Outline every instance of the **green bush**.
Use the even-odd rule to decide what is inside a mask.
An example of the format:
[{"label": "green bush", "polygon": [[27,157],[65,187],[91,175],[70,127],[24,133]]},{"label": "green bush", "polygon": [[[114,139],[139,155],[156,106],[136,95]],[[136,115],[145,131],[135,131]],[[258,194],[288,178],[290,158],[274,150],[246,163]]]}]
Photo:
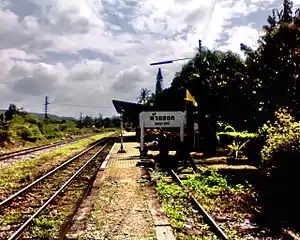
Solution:
[{"label": "green bush", "polygon": [[8,137],[10,141],[19,140],[24,140],[35,141],[39,139],[42,139],[43,137],[39,129],[36,124],[33,124],[37,121],[33,116],[29,115],[22,116],[20,115],[14,115],[12,119],[7,125],[7,129]]},{"label": "green bush", "polygon": [[218,123],[220,130],[221,131],[217,132],[217,138],[222,146],[224,143],[225,145],[230,143],[234,140],[238,140],[240,141],[245,140],[249,140],[254,138],[258,136],[257,135],[256,133],[250,133],[247,131],[241,131],[243,132],[236,131],[236,129],[232,126],[226,123],[220,122],[218,122]]},{"label": "green bush", "polygon": [[276,155],[285,153],[300,152],[300,122],[296,122],[287,108],[282,108],[275,112],[275,114],[278,120],[271,124],[271,123],[266,124],[260,129],[260,133],[267,137],[266,143],[261,152],[262,160],[269,161],[277,159]]},{"label": "green bush", "polygon": [[286,108],[282,108],[275,112],[277,119],[274,123],[265,124],[260,131],[262,135],[266,137],[266,141],[261,153],[262,158],[266,172],[266,181],[264,189],[262,189],[260,199],[261,197],[264,206],[263,210],[267,213],[269,219],[273,219],[276,223],[282,221],[297,225],[300,212],[300,208],[297,197],[295,199],[295,190],[299,188],[300,153],[300,122],[296,122],[290,111]]},{"label": "green bush", "polygon": [[21,139],[26,140],[35,141],[38,139],[42,139],[43,137],[37,126],[35,125],[23,123],[13,123],[10,127],[8,133],[10,141],[11,140],[19,140]]},{"label": "green bush", "polygon": [[9,134],[7,130],[1,129],[0,130],[0,142],[5,142],[9,141]]},{"label": "green bush", "polygon": [[217,138],[221,147],[225,147],[228,153],[228,156],[233,159],[236,160],[240,158],[240,155],[246,153],[247,157],[249,155],[248,152],[250,152],[246,149],[248,148],[248,144],[255,139],[258,135],[255,133],[249,133],[248,131],[244,131],[240,132],[235,130],[235,128],[228,124],[227,123],[219,122],[218,124],[221,131],[217,133]]},{"label": "green bush", "polygon": [[60,137],[63,135],[59,128],[59,124],[55,124],[43,122],[39,124],[39,128],[42,133],[45,137],[45,138],[49,139],[53,138]]},{"label": "green bush", "polygon": [[33,124],[38,124],[39,120],[35,117],[32,115],[28,113],[24,113],[23,118],[25,122]]},{"label": "green bush", "polygon": [[76,127],[76,123],[71,121],[68,121],[68,122],[60,124],[59,127],[60,131],[65,132],[67,134],[78,134],[80,133],[80,129]]},{"label": "green bush", "polygon": [[205,171],[201,173],[193,175],[192,177],[187,180],[183,180],[184,185],[191,189],[196,191],[200,194],[207,195],[214,195],[222,193],[223,191],[230,190],[230,186],[228,185],[227,180],[218,173],[214,171]]}]

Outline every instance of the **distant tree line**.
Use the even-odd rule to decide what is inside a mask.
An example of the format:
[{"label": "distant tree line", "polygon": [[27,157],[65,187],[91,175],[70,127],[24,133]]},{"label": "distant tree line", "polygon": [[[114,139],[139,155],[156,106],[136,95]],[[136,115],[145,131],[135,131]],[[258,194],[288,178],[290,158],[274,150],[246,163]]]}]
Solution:
[{"label": "distant tree line", "polygon": [[[115,116],[108,118],[110,117],[103,118],[102,114],[99,114],[99,116],[94,118],[89,116],[86,116],[82,119],[78,120],[74,120],[79,128],[91,128],[89,127],[102,128],[100,127],[109,128],[120,127],[120,118]],[[0,113],[0,123],[2,122],[3,123],[7,121],[11,121],[14,117],[15,116],[21,116],[30,115],[23,108],[19,108],[14,104],[10,104],[8,108],[5,112]],[[65,123],[66,121],[67,120],[52,119],[49,118],[44,120],[53,123]]]},{"label": "distant tree line", "polygon": [[103,118],[101,114],[99,116],[94,118],[89,116],[84,117],[82,120],[77,121],[78,128],[79,127],[89,127],[102,128],[100,127],[109,128],[120,127],[120,118],[118,117],[114,117],[114,116],[110,118],[109,117]]}]

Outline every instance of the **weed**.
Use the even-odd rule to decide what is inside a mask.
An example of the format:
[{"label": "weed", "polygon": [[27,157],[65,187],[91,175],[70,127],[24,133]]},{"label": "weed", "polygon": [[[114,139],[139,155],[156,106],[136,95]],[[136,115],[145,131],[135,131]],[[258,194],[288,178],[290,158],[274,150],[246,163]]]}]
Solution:
[{"label": "weed", "polygon": [[0,216],[0,225],[5,226],[12,224],[15,224],[22,223],[23,219],[22,213],[21,213],[17,211],[11,211],[7,216],[6,214],[5,218],[1,218]]}]

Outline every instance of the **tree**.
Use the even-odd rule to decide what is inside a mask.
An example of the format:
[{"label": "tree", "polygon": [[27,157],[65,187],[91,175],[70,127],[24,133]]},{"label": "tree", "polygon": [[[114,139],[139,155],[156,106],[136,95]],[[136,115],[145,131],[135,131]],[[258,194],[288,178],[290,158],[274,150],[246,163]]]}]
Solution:
[{"label": "tree", "polygon": [[19,113],[19,111],[15,104],[10,104],[7,111],[5,113],[5,119],[8,120],[12,120],[13,116]]},{"label": "tree", "polygon": [[0,122],[4,122],[4,114],[2,113],[0,113]]},{"label": "tree", "polygon": [[87,116],[83,119],[82,123],[84,128],[85,127],[92,127],[94,123],[93,118],[89,116]]},{"label": "tree", "polygon": [[112,127],[120,127],[121,123],[121,121],[120,117],[114,116],[112,118],[111,116],[111,121]]},{"label": "tree", "polygon": [[142,88],[140,92],[140,96],[136,99],[138,99],[138,103],[142,104],[146,104],[150,98],[150,95],[151,91],[146,88]]},{"label": "tree", "polygon": [[97,118],[95,118],[95,126],[96,128],[100,128],[103,124],[103,116],[100,112],[99,114],[99,117]]},{"label": "tree", "polygon": [[296,54],[300,46],[300,19],[299,8],[293,16],[292,8],[293,4],[288,0],[284,0],[283,5],[283,10],[279,11],[274,9],[271,16],[267,19],[268,24],[264,26],[265,34],[259,41],[259,46],[256,51],[252,51],[245,46],[241,46],[242,50],[246,53],[247,57],[248,73],[255,84],[256,97],[259,101],[258,110],[261,123],[272,118],[274,111],[283,106],[289,106],[295,111],[299,110],[300,102],[299,103],[300,94],[300,90],[297,84],[300,62],[300,56]]},{"label": "tree", "polygon": [[113,127],[112,126],[112,122],[111,118],[106,117],[108,118],[103,119],[103,124],[105,128]]},{"label": "tree", "polygon": [[156,80],[157,79],[156,84],[156,88],[155,92],[157,96],[162,90],[163,88],[163,79],[160,67],[158,70],[157,76]]}]

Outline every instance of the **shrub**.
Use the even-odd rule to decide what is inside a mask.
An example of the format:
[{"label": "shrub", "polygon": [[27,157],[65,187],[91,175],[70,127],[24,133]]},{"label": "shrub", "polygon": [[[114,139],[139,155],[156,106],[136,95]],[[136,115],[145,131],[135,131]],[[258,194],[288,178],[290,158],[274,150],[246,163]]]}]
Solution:
[{"label": "shrub", "polygon": [[70,121],[60,124],[59,129],[67,134],[76,134],[80,133],[80,128],[79,130],[76,126],[76,123],[71,121]]},{"label": "shrub", "polygon": [[[267,161],[272,161],[276,160],[278,155],[285,153],[289,154],[293,152],[300,152],[300,122],[296,122],[287,108],[282,108],[275,112],[275,114],[278,120],[271,124],[269,123],[264,125],[260,131],[261,133],[266,135],[266,143],[261,152],[262,160]],[[271,164],[276,164],[272,162]]]},{"label": "shrub", "polygon": [[9,141],[9,134],[7,130],[0,129],[0,143]]},{"label": "shrub", "polygon": [[257,137],[257,133],[249,133],[248,131],[244,131],[240,132],[236,131],[235,128],[228,124],[227,123],[219,122],[219,126],[223,131],[217,133],[217,137],[221,146],[226,146],[228,153],[230,157],[236,160],[240,158],[240,154],[242,153],[242,150],[248,153],[247,148],[248,148],[248,144],[252,141]]},{"label": "shrub", "polygon": [[34,141],[42,138],[42,135],[37,126],[33,125],[23,124],[15,124],[11,135],[14,139],[20,139]]},{"label": "shrub", "polygon": [[8,139],[13,141],[22,139],[23,140],[35,141],[38,139],[42,139],[43,137],[39,129],[36,124],[31,123],[36,120],[35,118],[29,115],[22,116],[20,115],[14,115],[12,119],[12,120],[7,123],[7,127]]},{"label": "shrub", "polygon": [[48,123],[44,122],[40,122],[39,124],[39,128],[42,133],[45,137],[45,138],[49,139],[62,136],[62,134],[59,128],[59,125],[57,124]]},{"label": "shrub", "polygon": [[274,123],[265,124],[261,130],[263,136],[266,136],[266,142],[261,152],[261,154],[265,169],[268,173],[266,178],[267,180],[262,196],[261,196],[265,205],[265,210],[270,214],[269,218],[278,222],[282,220],[286,222],[297,224],[298,215],[300,214],[300,209],[298,199],[294,196],[295,192],[294,191],[299,188],[300,153],[300,122],[296,122],[290,111],[286,108],[282,108],[275,112],[277,119]]},{"label": "shrub", "polygon": [[37,124],[39,121],[36,117],[31,114],[27,113],[24,113],[23,115],[24,121],[32,124]]},{"label": "shrub", "polygon": [[252,139],[253,139],[258,136],[257,135],[256,133],[250,133],[247,131],[241,131],[243,132],[236,131],[236,129],[232,126],[226,123],[220,122],[218,124],[221,129],[220,130],[222,131],[217,132],[217,139],[220,141],[221,145],[224,144],[228,144],[233,142],[234,140],[245,141]]}]

